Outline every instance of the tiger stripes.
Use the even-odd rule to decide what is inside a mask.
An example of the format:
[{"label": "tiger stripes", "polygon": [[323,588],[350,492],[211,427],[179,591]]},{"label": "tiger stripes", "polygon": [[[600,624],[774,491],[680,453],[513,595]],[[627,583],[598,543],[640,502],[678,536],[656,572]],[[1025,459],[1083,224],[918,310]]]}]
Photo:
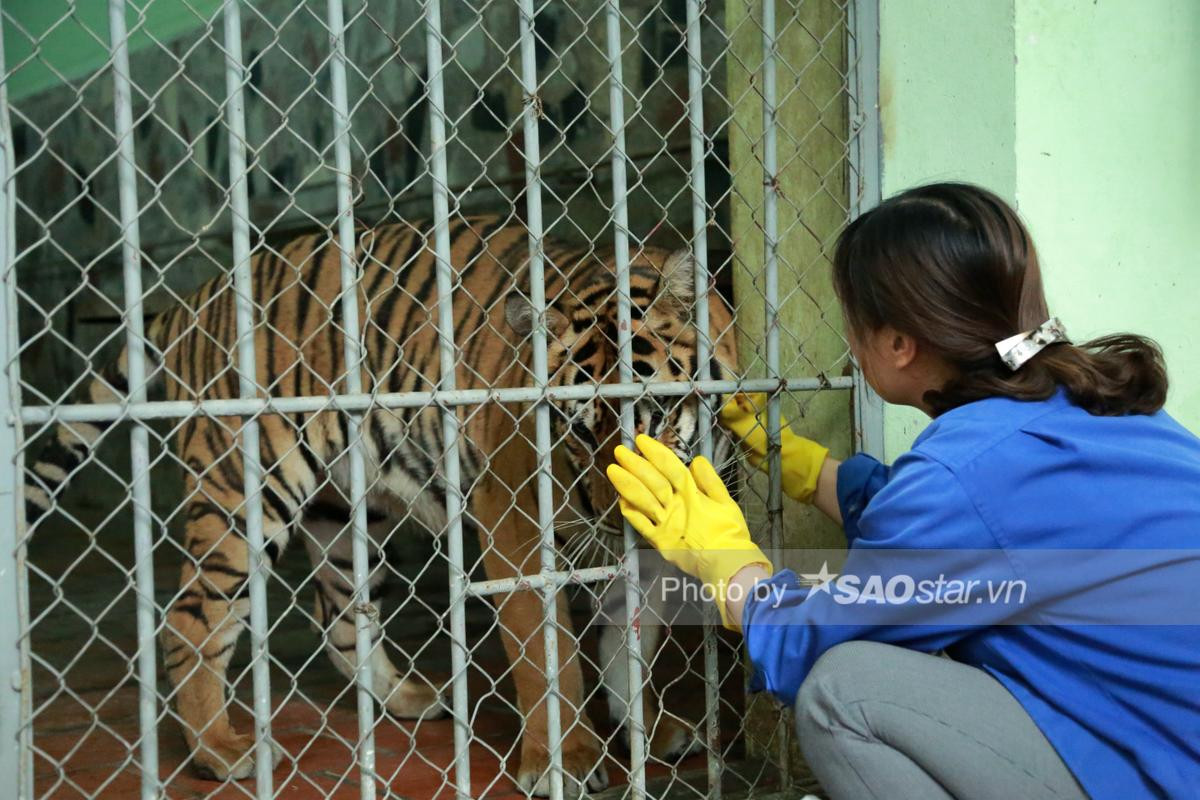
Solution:
[{"label": "tiger stripes", "polygon": [[[359,331],[346,331],[342,321],[340,250],[328,232],[300,236],[277,250],[259,249],[251,263],[256,381],[260,397],[327,396],[346,391],[345,334],[358,334],[363,345],[362,386],[370,393],[432,391],[441,383],[433,224],[401,222],[357,232]],[[165,668],[196,769],[219,780],[253,775],[253,739],[232,729],[227,712],[227,667],[249,612],[243,466],[237,438],[243,419],[195,414],[180,424],[172,445],[186,469],[184,550],[179,589],[168,609],[161,641]],[[274,564],[298,534],[318,570],[315,615],[334,663],[348,675],[354,672],[353,618],[347,610],[353,584],[345,538],[349,429],[345,414],[331,409],[303,413],[259,415],[263,527],[267,562]],[[535,315],[527,294],[529,238],[525,227],[495,216],[454,219],[449,229],[457,389],[531,386],[531,332]],[[539,571],[536,501],[529,477],[537,471],[532,418],[526,406],[491,403],[459,408],[461,485],[470,522],[478,529],[490,579]],[[618,381],[615,273],[611,252],[545,239],[549,382],[562,385]],[[146,330],[153,397],[190,401],[238,397],[236,310],[231,276],[221,274],[154,318]],[[373,537],[386,539],[387,519],[408,515],[436,533],[446,525],[439,407],[365,411],[360,428],[366,457]],[[633,369],[639,381],[686,381],[698,375],[691,254],[648,247],[630,254]],[[619,436],[616,403],[599,397],[553,403],[557,525],[578,538],[620,534],[615,498],[603,472]],[[517,780],[525,791],[545,793],[547,760],[540,598],[528,591],[495,597],[525,725]],[[582,708],[583,686],[575,639],[560,636],[564,769],[578,784],[595,790],[606,784],[599,739]],[[73,472],[88,458],[104,425],[64,423],[28,474],[25,492],[29,524],[51,508]],[[637,428],[688,454],[701,437],[696,397],[635,403]],[[427,718],[442,711],[437,689],[406,677],[375,647],[376,696],[392,714]],[[709,297],[712,378],[731,378],[737,363],[730,309],[714,294]],[[87,387],[87,402],[119,402],[128,391],[125,352]],[[372,605],[381,600],[382,580],[368,585]],[[571,630],[564,600],[559,598],[559,624]],[[662,738],[678,750],[681,735],[671,729]]]}]

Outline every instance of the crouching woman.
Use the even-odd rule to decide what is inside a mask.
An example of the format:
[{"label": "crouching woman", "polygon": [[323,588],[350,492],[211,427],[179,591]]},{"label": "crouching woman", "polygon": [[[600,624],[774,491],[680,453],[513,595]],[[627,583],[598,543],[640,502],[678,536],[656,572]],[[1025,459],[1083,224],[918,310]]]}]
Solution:
[{"label": "crouching woman", "polygon": [[[782,429],[782,488],[843,524],[849,550],[839,578],[805,587],[790,570],[777,571],[751,541],[742,513],[709,463],[698,457],[686,467],[673,452],[646,435],[637,438],[638,453],[621,446],[609,473],[627,520],[674,564],[713,587],[725,626],[743,632],[757,685],[796,707],[800,744],[816,776],[834,800],[873,798],[1200,798],[1200,441],[1162,410],[1168,385],[1160,351],[1150,340],[1119,334],[1076,345],[1047,310],[1035,248],[1014,210],[986,190],[955,183],[908,190],[858,218],[841,234],[834,261],[834,279],[861,374],[885,401],[920,408],[934,420],[890,469],[863,454],[838,463],[823,446]],[[721,422],[742,439],[752,462],[761,466],[767,453],[762,397],[736,396],[722,409]]]}]

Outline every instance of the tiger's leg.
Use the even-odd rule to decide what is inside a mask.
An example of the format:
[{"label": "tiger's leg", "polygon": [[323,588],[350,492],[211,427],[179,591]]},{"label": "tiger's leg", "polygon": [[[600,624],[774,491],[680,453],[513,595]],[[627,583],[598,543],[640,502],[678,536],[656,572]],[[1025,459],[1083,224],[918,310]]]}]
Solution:
[{"label": "tiger's leg", "polygon": [[[349,680],[355,680],[357,665],[355,613],[350,607],[353,591],[353,542],[349,527],[349,510],[343,506],[315,502],[306,511],[300,534],[315,570],[316,585],[314,618],[322,636],[327,654],[340,673]],[[406,719],[427,719],[442,716],[445,712],[439,690],[416,675],[401,675],[382,646],[381,603],[386,591],[386,573],[381,564],[382,551],[371,554],[368,593],[372,608],[370,632],[373,648],[370,660],[375,698],[394,716]],[[372,541],[379,542],[391,528],[386,518],[369,525]]]},{"label": "tiger's leg", "polygon": [[[698,751],[702,745],[694,725],[671,713],[661,706],[660,698],[651,687],[649,679],[656,669],[656,656],[664,627],[668,624],[664,617],[665,598],[661,583],[664,571],[670,570],[656,550],[640,550],[639,555],[640,581],[643,588],[644,605],[639,616],[640,647],[643,661],[643,685],[642,696],[643,722],[650,733],[649,752],[652,757],[666,761],[674,761]],[[616,580],[609,583],[599,600],[601,629],[599,638],[600,682],[605,691],[611,722],[619,727],[621,740],[628,746],[628,700],[630,692],[629,662],[624,633],[626,624],[626,583],[622,580]]]},{"label": "tiger's leg", "polygon": [[[517,781],[521,790],[540,797],[549,795],[549,758],[546,707],[548,688],[545,661],[542,596],[539,592],[524,591],[495,595],[502,638],[512,669],[519,709],[525,719]],[[560,592],[556,603],[558,635],[558,681],[560,702],[561,746],[565,793],[575,797],[584,789],[597,792],[608,785],[601,743],[584,709],[584,690],[579,651],[564,593]],[[540,571],[538,529],[520,509],[537,507],[527,491],[514,498],[514,492],[490,476],[476,485],[471,495],[472,511],[478,520],[495,521],[489,531],[487,523],[481,524],[479,532],[488,579],[506,578]]]},{"label": "tiger's leg", "polygon": [[[247,778],[254,773],[254,736],[235,732],[228,715],[229,688],[226,671],[249,614],[248,578],[249,552],[245,538],[244,501],[241,460],[225,427],[213,420],[197,420],[181,438],[180,453],[189,468],[186,501],[185,553],[178,594],[169,608],[161,637],[166,673],[173,687],[173,698],[197,773],[218,780]],[[289,520],[283,517],[296,514],[301,491],[272,477],[264,484],[263,520],[266,566],[271,567],[287,545]],[[274,755],[276,764],[283,753],[276,746]]]}]

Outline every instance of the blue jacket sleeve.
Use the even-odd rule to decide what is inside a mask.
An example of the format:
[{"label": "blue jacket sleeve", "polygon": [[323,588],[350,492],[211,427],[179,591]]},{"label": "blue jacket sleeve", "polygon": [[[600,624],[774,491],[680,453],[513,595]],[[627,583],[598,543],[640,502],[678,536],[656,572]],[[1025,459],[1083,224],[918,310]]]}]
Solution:
[{"label": "blue jacket sleeve", "polygon": [[848,543],[852,544],[859,534],[858,522],[862,513],[876,493],[886,485],[888,478],[888,470],[886,466],[867,454],[859,453],[842,462],[838,469],[837,480],[837,498]]},{"label": "blue jacket sleeve", "polygon": [[[930,652],[945,648],[974,631],[1016,615],[1011,593],[1000,602],[991,602],[986,588],[1017,581],[1012,566],[955,476],[940,463],[914,452],[896,461],[889,480],[876,493],[857,520],[858,531],[840,573],[832,580],[814,587],[802,586],[795,575],[787,570],[758,585],[744,610],[743,627],[749,656],[754,668],[751,689],[768,689],[786,703],[792,703],[804,679],[821,653],[844,641],[873,640]],[[960,590],[973,580],[977,594],[963,598]]]}]

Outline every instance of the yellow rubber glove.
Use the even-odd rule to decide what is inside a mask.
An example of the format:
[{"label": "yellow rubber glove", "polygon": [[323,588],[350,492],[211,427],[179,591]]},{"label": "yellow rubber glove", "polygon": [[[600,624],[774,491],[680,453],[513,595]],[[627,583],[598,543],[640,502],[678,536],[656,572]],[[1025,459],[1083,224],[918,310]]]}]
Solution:
[{"label": "yellow rubber glove", "polygon": [[[787,420],[781,416],[781,476],[783,492],[798,502],[810,502],[815,491],[822,466],[828,455],[828,448],[791,432]],[[765,471],[768,441],[766,424],[767,396],[761,393],[751,394],[738,393],[734,395],[722,408],[719,415],[721,424],[740,438],[748,459],[757,468]]]},{"label": "yellow rubber glove", "polygon": [[622,445],[616,448],[615,454],[618,464],[608,466],[607,475],[618,492],[621,512],[634,528],[661,552],[665,558],[685,572],[700,579],[714,590],[722,625],[733,630],[726,607],[726,589],[730,578],[745,566],[759,563],[774,573],[771,562],[752,541],[743,515],[709,461],[702,457],[694,458],[689,469],[667,446],[643,434],[635,442],[642,456]]}]

